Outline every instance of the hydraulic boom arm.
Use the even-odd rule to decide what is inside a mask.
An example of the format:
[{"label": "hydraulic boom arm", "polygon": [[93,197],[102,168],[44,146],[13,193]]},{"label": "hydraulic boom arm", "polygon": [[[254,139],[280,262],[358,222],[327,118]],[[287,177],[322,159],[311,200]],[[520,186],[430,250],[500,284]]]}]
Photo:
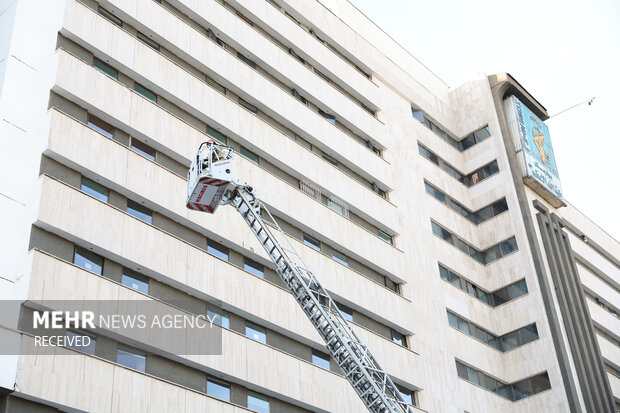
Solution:
[{"label": "hydraulic boom arm", "polygon": [[[201,145],[188,173],[188,189],[187,208],[213,214],[220,204],[230,204],[236,208],[266,251],[275,265],[277,272],[323,339],[329,352],[370,412],[377,413],[414,413],[388,375],[381,367],[368,348],[357,336],[334,302],[315,276],[305,264],[266,206],[255,196],[251,187],[232,179],[233,149],[212,141]],[[274,231],[270,227],[265,220],[269,222]]]}]

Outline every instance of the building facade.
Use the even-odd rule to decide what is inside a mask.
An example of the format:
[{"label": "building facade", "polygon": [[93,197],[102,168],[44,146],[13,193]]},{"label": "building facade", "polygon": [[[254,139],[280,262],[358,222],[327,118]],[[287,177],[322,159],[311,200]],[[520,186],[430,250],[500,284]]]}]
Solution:
[{"label": "building facade", "polygon": [[[620,244],[576,209],[528,175],[508,101],[514,97],[541,124],[548,116],[544,107],[509,74],[480,77],[453,90],[344,0],[331,9],[309,0],[48,0],[1,0],[0,7],[1,205],[3,216],[0,298],[20,305],[1,314],[0,342],[15,349],[0,355],[0,412],[166,412],[362,412],[366,409],[326,351],[325,346],[276,273],[275,267],[233,207],[222,207],[212,216],[185,208],[187,168],[200,143],[212,137],[234,148],[236,177],[252,184],[290,239],[416,412],[613,412],[620,407]],[[221,329],[222,355],[177,355],[164,352],[146,337],[130,337],[104,329],[67,330],[67,335],[86,334],[93,340],[90,347],[41,349],[23,323],[40,301],[81,300],[141,300],[195,315],[212,315]]]}]

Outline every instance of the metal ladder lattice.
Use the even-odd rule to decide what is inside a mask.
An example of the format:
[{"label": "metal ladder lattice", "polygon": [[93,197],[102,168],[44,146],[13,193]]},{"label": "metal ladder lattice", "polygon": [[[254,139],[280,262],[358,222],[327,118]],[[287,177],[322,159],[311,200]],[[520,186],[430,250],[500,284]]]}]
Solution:
[{"label": "metal ladder lattice", "polygon": [[[236,208],[264,248],[276,266],[276,270],[325,342],[327,349],[370,412],[377,413],[413,413],[388,375],[381,367],[368,348],[357,336],[347,321],[342,316],[334,302],[315,276],[305,264],[289,240],[264,204],[254,195],[251,187],[235,183],[235,188],[227,201]],[[263,214],[275,229],[275,235],[263,219]]]}]

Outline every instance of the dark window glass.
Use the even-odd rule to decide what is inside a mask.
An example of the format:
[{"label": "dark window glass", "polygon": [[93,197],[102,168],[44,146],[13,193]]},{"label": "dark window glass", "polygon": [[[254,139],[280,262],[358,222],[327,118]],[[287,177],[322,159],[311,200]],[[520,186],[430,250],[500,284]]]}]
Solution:
[{"label": "dark window glass", "polygon": [[118,80],[118,70],[117,70],[106,63],[94,57],[93,62],[93,67],[114,79]]},{"label": "dark window glass", "polygon": [[479,372],[474,369],[470,367],[467,367],[467,378],[470,382],[475,384],[480,385],[480,381]]},{"label": "dark window glass", "polygon": [[294,50],[290,48],[289,49],[289,54],[298,60],[300,63],[305,64],[305,60],[303,58],[296,54]]},{"label": "dark window glass", "polygon": [[514,400],[517,401],[530,396],[533,394],[531,383],[529,378],[525,380],[521,381],[514,384],[512,386],[514,394]]},{"label": "dark window glass", "polygon": [[207,394],[218,399],[223,400],[229,402],[230,400],[230,385],[216,380],[208,379],[207,382]]},{"label": "dark window glass", "polygon": [[349,266],[348,259],[349,258],[345,255],[335,250],[332,250],[332,258],[338,262],[344,265]]},{"label": "dark window glass", "polygon": [[107,123],[96,117],[90,114],[88,116],[88,121],[87,125],[91,128],[111,139],[113,138],[115,128]]},{"label": "dark window glass", "polygon": [[509,254],[517,250],[517,245],[515,237],[501,243],[500,246],[502,254],[502,256]]},{"label": "dark window glass", "polygon": [[499,168],[497,162],[494,162],[490,164],[485,166],[483,169],[486,178],[487,177],[488,177],[495,174],[495,173],[499,172]]},{"label": "dark window glass", "polygon": [[446,199],[445,195],[441,192],[435,189],[433,192],[433,195],[435,198],[443,203],[446,203]]},{"label": "dark window glass", "polygon": [[502,335],[502,343],[504,351],[508,351],[513,349],[517,347],[519,344],[519,336],[518,331],[516,331],[504,335],[503,337]]},{"label": "dark window glass", "polygon": [[263,265],[256,262],[247,258],[244,258],[244,269],[249,272],[261,278],[264,278],[264,267]]},{"label": "dark window glass", "polygon": [[457,316],[453,314],[448,312],[448,317],[449,325],[455,328],[458,328],[458,320]]},{"label": "dark window glass", "polygon": [[255,115],[258,115],[258,109],[253,105],[240,98],[239,97],[238,102],[239,104],[246,109]]},{"label": "dark window glass", "polygon": [[513,400],[513,397],[512,386],[501,383],[498,382],[498,394],[503,397],[510,400]]},{"label": "dark window glass", "polygon": [[319,241],[308,235],[307,234],[303,234],[303,243],[318,251],[320,251],[320,241]]},{"label": "dark window glass", "polygon": [[91,272],[101,275],[104,261],[102,257],[92,252],[87,250],[80,247],[76,247],[74,253],[73,263]]},{"label": "dark window glass", "polygon": [[457,362],[456,364],[457,368],[457,372],[458,376],[462,378],[468,380],[467,367],[461,363]]},{"label": "dark window glass", "polygon": [[478,298],[482,301],[487,304],[491,304],[489,302],[489,298],[487,293],[480,289],[478,289]]},{"label": "dark window glass", "polygon": [[129,368],[143,372],[145,372],[145,367],[146,357],[145,353],[138,350],[123,346],[119,345],[117,352],[117,363],[118,363]]},{"label": "dark window glass", "polygon": [[335,116],[323,111],[324,110],[319,109],[319,114],[325,118],[327,120],[334,125],[336,125],[336,118]]},{"label": "dark window glass", "polygon": [[331,82],[331,79],[321,72],[319,71],[315,68],[314,71],[314,73],[318,75],[320,77],[325,81],[329,83]]},{"label": "dark window glass", "polygon": [[378,234],[379,238],[391,245],[393,244],[393,240],[392,236],[385,232],[379,229],[378,232]]},{"label": "dark window glass", "polygon": [[469,323],[465,320],[461,318],[458,318],[458,329],[467,334],[470,335],[470,327]]},{"label": "dark window glass", "polygon": [[498,246],[494,246],[485,251],[484,252],[484,263],[488,263],[492,262],[496,260],[500,257],[500,253],[499,248]]},{"label": "dark window glass", "polygon": [[484,375],[483,376],[483,384],[486,389],[491,391],[495,393],[497,393],[497,386],[498,384],[496,380],[488,376]]},{"label": "dark window glass", "polygon": [[337,167],[339,167],[339,165],[338,161],[331,157],[325,154],[323,154],[322,157],[324,159],[331,164]]},{"label": "dark window glass", "polygon": [[210,127],[207,127],[207,134],[208,136],[225,145],[227,144],[227,136],[226,136],[218,131]]},{"label": "dark window glass", "polygon": [[211,304],[207,304],[207,316],[209,321],[224,328],[229,328],[230,324],[230,320],[229,313],[222,309]]},{"label": "dark window glass", "polygon": [[412,107],[412,116],[416,119],[421,122],[424,122],[424,116],[423,112],[419,110],[414,110]]},{"label": "dark window glass", "polygon": [[65,336],[67,337],[65,346],[74,350],[91,355],[95,355],[96,345],[96,340],[89,336],[79,332],[70,330],[67,330]]},{"label": "dark window glass", "polygon": [[144,206],[135,202],[131,200],[127,200],[127,207],[126,212],[138,219],[149,224],[152,224],[152,211]]},{"label": "dark window glass", "polygon": [[394,330],[391,330],[392,341],[395,343],[400,345],[404,347],[407,347],[406,337],[402,334]]},{"label": "dark window glass", "polygon": [[298,93],[296,89],[292,89],[292,92],[293,96],[304,104],[307,104],[307,100],[302,96]]},{"label": "dark window glass", "polygon": [[81,191],[98,199],[104,202],[108,202],[109,196],[109,190],[101,185],[82,176],[81,181]]},{"label": "dark window glass", "polygon": [[119,18],[115,16],[105,9],[101,7],[98,8],[98,13],[111,22],[115,24],[120,27],[122,27],[122,22]]},{"label": "dark window glass", "polygon": [[496,215],[497,215],[507,210],[508,210],[508,208],[507,203],[505,199],[503,199],[493,204],[493,214]]},{"label": "dark window glass", "polygon": [[488,339],[487,338],[487,334],[485,331],[478,327],[472,324],[471,327],[472,336],[480,341],[484,342],[482,343],[487,343]]},{"label": "dark window glass", "polygon": [[155,50],[159,51],[161,49],[160,48],[159,44],[152,40],[151,38],[144,34],[140,32],[137,33],[137,38],[144,43]]},{"label": "dark window glass", "polygon": [[242,54],[243,53],[237,52],[237,57],[245,63],[254,69],[256,69],[257,66],[255,62],[251,60],[247,57]]},{"label": "dark window glass", "polygon": [[136,82],[134,85],[134,90],[139,94],[147,99],[153,101],[151,102],[157,103],[157,95],[152,91],[147,88]]},{"label": "dark window glass", "polygon": [[496,349],[500,351],[504,351],[502,347],[501,346],[501,339],[495,336],[489,336],[488,340],[488,344]]},{"label": "dark window glass", "polygon": [[218,44],[219,46],[224,47],[224,42],[216,36],[214,32],[210,29],[207,29],[207,37]]},{"label": "dark window glass", "polygon": [[490,136],[490,131],[488,126],[485,126],[485,127],[475,132],[474,133],[476,143],[478,143],[487,138]]},{"label": "dark window glass", "polygon": [[448,269],[440,265],[439,268],[440,273],[440,277],[445,280],[448,281],[450,280],[450,273]]},{"label": "dark window glass", "polygon": [[455,246],[463,252],[468,255],[470,254],[470,250],[469,245],[462,240],[458,238],[455,238],[455,243],[454,241]]},{"label": "dark window glass", "polygon": [[469,135],[461,141],[461,146],[463,150],[465,150],[469,148],[475,144],[476,142],[475,138],[473,134],[471,134]]},{"label": "dark window glass", "polygon": [[246,147],[241,146],[240,149],[240,154],[245,158],[257,164],[259,164],[260,161],[259,156],[245,148]]},{"label": "dark window glass", "polygon": [[539,375],[531,378],[532,391],[535,394],[551,388],[548,373],[544,373]]},{"label": "dark window glass", "polygon": [[324,369],[329,370],[330,370],[330,357],[329,355],[314,349],[312,351],[312,363],[317,366]]},{"label": "dark window glass", "polygon": [[520,330],[521,338],[521,344],[526,344],[539,338],[537,328],[535,324],[532,324]]},{"label": "dark window glass", "polygon": [[132,138],[131,141],[131,150],[139,154],[152,161],[155,161],[156,155],[156,150],[152,148],[144,143],[136,139]]},{"label": "dark window glass", "polygon": [[347,320],[353,322],[353,310],[348,307],[341,304],[337,304],[338,308],[342,317]]},{"label": "dark window glass", "polygon": [[396,386],[401,395],[403,399],[408,405],[412,405],[415,406],[415,401],[413,396],[413,392],[407,389],[403,388],[399,386]]},{"label": "dark window glass", "polygon": [[207,76],[206,79],[207,84],[222,94],[226,95],[226,88],[222,85],[210,77]]},{"label": "dark window glass", "polygon": [[252,323],[248,321],[246,321],[245,335],[250,338],[254,340],[258,341],[262,343],[266,343],[266,329],[262,327]]},{"label": "dark window glass", "polygon": [[476,212],[477,217],[479,222],[481,223],[493,217],[493,212],[491,207],[489,206],[483,208]]},{"label": "dark window glass", "polygon": [[122,284],[145,294],[149,294],[149,282],[147,278],[124,267],[121,282]]},{"label": "dark window glass", "polygon": [[217,257],[223,260],[228,261],[229,259],[229,249],[226,247],[216,242],[211,240],[207,240],[207,251],[208,253]]}]

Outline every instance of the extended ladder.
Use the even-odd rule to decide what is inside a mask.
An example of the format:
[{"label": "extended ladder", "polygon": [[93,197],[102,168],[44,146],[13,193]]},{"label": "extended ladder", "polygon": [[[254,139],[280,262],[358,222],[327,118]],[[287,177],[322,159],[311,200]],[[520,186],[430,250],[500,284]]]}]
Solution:
[{"label": "extended ladder", "polygon": [[[358,337],[343,317],[332,299],[303,261],[264,204],[254,195],[251,187],[237,183],[231,183],[234,187],[231,194],[225,202],[233,205],[242,216],[262,245],[276,266],[276,270],[325,342],[326,346],[346,377],[370,412],[383,413],[413,413],[388,375],[381,367],[368,348]],[[267,218],[275,229],[278,237],[286,243],[286,249],[263,220],[263,215]]]}]

